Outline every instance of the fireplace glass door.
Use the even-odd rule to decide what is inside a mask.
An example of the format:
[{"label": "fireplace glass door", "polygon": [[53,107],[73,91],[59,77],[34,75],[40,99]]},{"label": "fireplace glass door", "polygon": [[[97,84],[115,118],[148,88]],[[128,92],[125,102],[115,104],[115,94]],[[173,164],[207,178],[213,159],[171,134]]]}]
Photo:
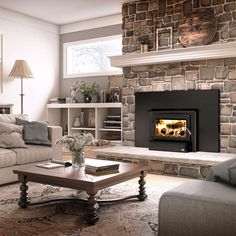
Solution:
[{"label": "fireplace glass door", "polygon": [[187,121],[183,119],[182,120],[172,119],[157,119],[155,122],[155,136],[158,137],[169,137],[182,138],[186,138],[187,132]]},{"label": "fireplace glass door", "polygon": [[196,147],[196,111],[163,111],[151,110],[150,125],[150,144],[149,148],[157,150],[162,149],[168,149],[165,151],[195,151]]}]

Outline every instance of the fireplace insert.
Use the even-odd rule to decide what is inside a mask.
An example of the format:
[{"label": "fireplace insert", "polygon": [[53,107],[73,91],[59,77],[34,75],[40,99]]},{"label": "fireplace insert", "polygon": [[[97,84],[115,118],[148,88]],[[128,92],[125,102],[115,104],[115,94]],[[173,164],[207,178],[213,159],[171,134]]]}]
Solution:
[{"label": "fireplace insert", "polygon": [[164,150],[182,152],[197,151],[197,111],[191,110],[150,110],[150,134],[149,149],[154,150],[158,150],[162,151]]},{"label": "fireplace insert", "polygon": [[[191,151],[219,152],[219,108],[220,94],[219,90],[211,89],[213,90],[193,90],[185,91],[181,90],[175,91],[151,92],[135,92],[135,146],[168,151],[175,149],[178,150]],[[170,129],[167,134],[164,128],[165,124],[169,128],[174,128],[173,133]],[[155,124],[158,129],[155,130]],[[172,135],[175,130],[176,132]]]}]

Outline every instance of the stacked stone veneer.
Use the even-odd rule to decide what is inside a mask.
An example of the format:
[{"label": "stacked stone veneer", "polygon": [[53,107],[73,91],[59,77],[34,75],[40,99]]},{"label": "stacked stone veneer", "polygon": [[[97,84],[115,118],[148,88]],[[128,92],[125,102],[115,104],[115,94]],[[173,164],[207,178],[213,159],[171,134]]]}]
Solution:
[{"label": "stacked stone veneer", "polygon": [[124,162],[138,164],[136,163],[141,163],[147,165],[148,165],[148,173],[155,174],[168,175],[172,175],[182,177],[186,177],[198,179],[205,179],[212,165],[206,164],[203,162],[200,164],[192,164],[175,161],[173,160],[172,162],[168,161],[150,160],[148,160],[133,158],[132,155],[129,157],[119,157],[103,155],[98,155],[97,158],[100,159],[105,160],[120,161]]},{"label": "stacked stone veneer", "polygon": [[[194,61],[165,64],[128,67],[123,69],[123,87],[122,91],[123,101],[123,135],[124,145],[135,145],[135,92],[163,91],[201,89],[220,89],[220,140],[221,152],[236,153],[236,58],[222,59]],[[217,32],[214,38],[214,43],[220,43],[223,41],[231,41],[236,39],[236,4],[235,0],[189,0],[185,1],[175,0],[160,0],[160,5],[158,0],[154,1],[140,1],[128,3],[123,5],[123,53],[139,52],[141,40],[149,40],[149,50],[153,50],[153,35],[154,29],[153,14],[156,9],[162,9],[157,15],[157,28],[172,26],[174,38],[174,47],[182,47],[178,42],[178,27],[183,17],[198,9],[206,9],[214,13],[218,19],[218,27]],[[179,6],[183,10],[172,11],[174,12],[163,13],[163,9],[171,9]]]},{"label": "stacked stone veneer", "polygon": [[182,47],[178,41],[179,35],[178,30],[179,26],[183,21],[185,17],[191,17],[192,12],[202,11],[202,10],[206,11],[206,14],[214,14],[218,19],[217,30],[212,43],[235,40],[236,34],[236,4],[235,0],[153,0],[145,1],[139,0],[141,1],[132,2],[124,4],[122,8],[123,22],[123,53],[128,53],[135,52],[140,50],[140,43],[143,41],[148,41],[149,45],[149,50],[154,50],[155,31],[154,26],[158,29],[166,27],[172,27],[173,31],[173,48]]}]

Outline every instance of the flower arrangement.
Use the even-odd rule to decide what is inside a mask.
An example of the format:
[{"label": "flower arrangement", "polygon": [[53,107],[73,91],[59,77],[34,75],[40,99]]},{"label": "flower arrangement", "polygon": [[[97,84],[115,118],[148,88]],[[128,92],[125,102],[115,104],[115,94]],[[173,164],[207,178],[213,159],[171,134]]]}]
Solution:
[{"label": "flower arrangement", "polygon": [[74,133],[76,134],[64,136],[55,143],[60,144],[62,144],[64,147],[66,151],[70,151],[72,154],[72,166],[75,167],[84,167],[85,163],[84,152],[85,146],[87,146],[93,143],[94,138],[92,134],[90,133],[81,133],[83,134]]},{"label": "flower arrangement", "polygon": [[66,151],[69,151],[73,153],[73,152],[77,152],[82,150],[87,146],[93,143],[94,138],[92,134],[90,133],[86,133],[78,134],[80,133],[76,133],[72,135],[67,135],[62,137],[61,139],[56,142],[59,144],[63,144],[64,147]]},{"label": "flower arrangement", "polygon": [[96,95],[98,93],[99,87],[95,82],[91,85],[87,84],[86,82],[82,81],[81,80],[80,84],[78,80],[76,83],[76,86],[77,92],[81,92],[84,96],[89,96]]}]

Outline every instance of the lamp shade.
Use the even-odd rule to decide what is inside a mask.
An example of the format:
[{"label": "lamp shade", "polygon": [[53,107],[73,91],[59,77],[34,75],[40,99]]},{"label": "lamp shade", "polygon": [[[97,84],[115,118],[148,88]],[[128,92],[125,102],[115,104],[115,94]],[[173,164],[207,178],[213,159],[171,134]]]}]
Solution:
[{"label": "lamp shade", "polygon": [[28,65],[27,61],[23,60],[16,60],[14,65],[9,75],[11,77],[16,77],[23,78],[21,77],[28,78],[32,78],[33,76],[31,71]]}]

